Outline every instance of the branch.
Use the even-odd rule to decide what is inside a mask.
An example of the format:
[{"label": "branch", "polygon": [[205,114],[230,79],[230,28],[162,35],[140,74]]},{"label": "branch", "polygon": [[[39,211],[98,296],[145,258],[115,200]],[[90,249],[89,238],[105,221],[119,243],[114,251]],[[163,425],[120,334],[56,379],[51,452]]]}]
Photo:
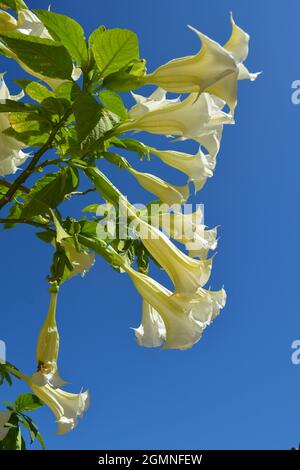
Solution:
[{"label": "branch", "polygon": [[28,224],[37,227],[48,228],[48,223],[41,223],[33,221],[29,219],[7,218],[0,218],[0,224],[17,224],[19,223],[24,224]]},{"label": "branch", "polygon": [[66,200],[70,200],[72,196],[83,196],[89,193],[97,191],[96,190],[96,188],[90,188],[84,191],[75,191],[65,195],[64,199]]},{"label": "branch", "polygon": [[[12,187],[12,183],[6,182],[8,181],[2,180],[0,178],[0,185],[10,189]],[[25,193],[29,193],[30,190],[24,186],[20,186],[19,189]]]},{"label": "branch", "polygon": [[58,124],[56,124],[53,128],[46,143],[35,153],[29,164],[16,180],[14,182],[4,197],[0,201],[0,210],[9,202],[10,202],[17,191],[34,171],[36,165],[44,154],[44,153],[50,149],[58,131],[62,127],[66,120],[72,112],[68,111]]}]

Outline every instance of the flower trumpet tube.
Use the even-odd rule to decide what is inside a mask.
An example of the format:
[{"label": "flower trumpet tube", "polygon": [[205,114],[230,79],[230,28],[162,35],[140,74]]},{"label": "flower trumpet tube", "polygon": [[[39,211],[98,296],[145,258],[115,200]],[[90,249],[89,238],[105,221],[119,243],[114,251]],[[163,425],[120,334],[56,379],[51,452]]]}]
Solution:
[{"label": "flower trumpet tube", "polygon": [[[20,149],[27,147],[19,141],[11,137],[4,134],[3,132],[10,127],[9,114],[3,111],[0,115],[0,176],[8,175],[13,174],[18,170],[18,166],[25,162],[25,161],[30,155],[25,153]],[[11,95],[7,87],[3,78],[4,74],[0,74],[0,103],[4,102],[8,99],[18,101],[23,95],[22,93],[18,95],[14,96]]]},{"label": "flower trumpet tube", "polygon": [[243,78],[255,79],[258,74],[250,74],[242,63],[246,59],[248,52],[249,35],[236,25],[231,17],[232,25],[232,33],[230,39],[224,47],[211,39],[196,29],[190,26],[189,27],[201,40],[202,46],[200,50],[196,55],[175,59],[161,66],[152,73],[148,75],[143,79],[144,83],[149,83],[157,85],[170,92],[181,93],[199,93],[207,92],[217,96],[226,101],[230,108],[232,115],[237,104],[237,80]]},{"label": "flower trumpet tube", "polygon": [[205,291],[204,288],[196,294],[174,294],[150,277],[144,274],[138,272],[125,265],[125,269],[131,278],[136,288],[146,304],[143,308],[143,317],[141,326],[135,330],[136,337],[140,345],[148,347],[154,347],[163,344],[163,349],[189,349],[200,340],[203,331],[214,319],[219,313],[220,309],[224,307],[226,300],[226,295],[224,290],[216,292]]},{"label": "flower trumpet tube", "polygon": [[175,287],[175,293],[195,293],[208,282],[211,273],[212,263],[212,259],[204,260],[196,260],[191,258],[185,254],[171,242],[167,236],[161,231],[140,219],[136,217],[137,229],[143,244],[153,257],[166,271],[170,277]]},{"label": "flower trumpet tube", "polygon": [[233,124],[234,122],[231,116],[222,111],[225,102],[204,92],[199,98],[196,94],[192,94],[182,101],[167,100],[164,92],[159,101],[156,97],[153,101],[153,95],[142,101],[139,99],[129,112],[130,121],[119,126],[119,131],[135,130],[136,131],[144,131],[155,134],[160,134],[170,136],[178,136],[182,140],[191,139],[195,140],[205,147],[213,159],[218,154],[224,124]]},{"label": "flower trumpet tube", "polygon": [[164,203],[170,206],[177,204],[182,205],[188,200],[190,191],[189,190],[189,185],[187,184],[183,186],[176,186],[166,182],[160,178],[154,175],[147,173],[140,172],[132,168],[128,168],[128,171],[135,177],[138,182],[142,187],[156,196]]},{"label": "flower trumpet tube", "polygon": [[209,154],[205,155],[202,151],[201,146],[195,155],[192,155],[181,152],[169,150],[158,150],[150,147],[150,152],[155,155],[166,164],[173,167],[186,174],[191,182],[194,184],[196,192],[202,188],[206,182],[207,178],[212,177],[215,166],[215,159],[212,159]]},{"label": "flower trumpet tube", "polygon": [[59,343],[60,339],[56,321],[56,313],[58,293],[58,288],[50,288],[50,303],[48,312],[44,323],[39,333],[36,351],[36,357],[38,365],[38,371],[32,376],[35,383],[39,385],[44,385],[48,383],[55,387],[59,387],[66,383],[60,377],[58,373],[57,361],[59,350]]},{"label": "flower trumpet tube", "polygon": [[78,417],[82,416],[89,406],[89,392],[87,391],[76,394],[67,392],[57,388],[53,388],[49,383],[43,386],[38,385],[31,379],[27,381],[34,394],[47,406],[51,409],[55,416],[58,426],[57,434],[64,434],[74,429],[77,424]]}]

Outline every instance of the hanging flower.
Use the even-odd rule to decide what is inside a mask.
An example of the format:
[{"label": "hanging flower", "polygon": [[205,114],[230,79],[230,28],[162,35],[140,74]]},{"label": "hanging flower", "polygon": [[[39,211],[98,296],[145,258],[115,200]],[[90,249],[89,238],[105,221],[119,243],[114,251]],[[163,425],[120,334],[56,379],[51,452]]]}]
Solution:
[{"label": "hanging flower", "polygon": [[41,386],[36,384],[32,378],[27,381],[33,392],[45,405],[49,407],[56,417],[58,428],[57,434],[64,434],[74,429],[77,424],[78,417],[82,416],[89,406],[89,393],[88,391],[77,394],[70,393],[57,388],[54,388],[49,384]]},{"label": "hanging flower", "polygon": [[38,385],[42,385],[49,384],[55,388],[64,385],[66,382],[61,379],[58,372],[57,361],[59,350],[59,341],[60,339],[56,321],[56,313],[58,292],[58,288],[53,288],[50,292],[50,303],[46,319],[39,333],[36,351],[36,357],[38,365],[38,371],[32,377],[34,382]]},{"label": "hanging flower", "polygon": [[158,197],[158,199],[169,206],[176,204],[182,205],[188,200],[189,196],[189,188],[188,184],[183,186],[176,186],[169,183],[156,176],[149,173],[145,173],[137,171],[132,168],[128,168],[128,170],[136,179],[141,186],[145,189],[153,194]]},{"label": "hanging flower", "polygon": [[197,193],[204,185],[207,179],[208,178],[213,176],[213,171],[215,167],[215,159],[211,158],[209,154],[205,155],[202,151],[201,146],[195,155],[192,155],[181,152],[170,150],[159,150],[152,148],[150,149],[151,153],[157,156],[163,162],[183,172],[189,177],[189,181],[193,182]]},{"label": "hanging flower", "polygon": [[243,63],[248,54],[249,35],[236,25],[231,16],[232,28],[232,33],[230,39],[223,47],[196,29],[190,26],[189,27],[199,38],[202,42],[202,46],[200,50],[196,55],[175,59],[161,66],[152,73],[148,75],[144,78],[144,83],[151,83],[163,88],[169,92],[182,93],[194,93],[198,94],[207,92],[217,96],[226,101],[230,108],[233,115],[237,100],[237,79],[249,78],[251,80],[255,80],[258,74],[250,74]]},{"label": "hanging flower", "polygon": [[[139,344],[148,347],[153,347],[163,345],[163,349],[189,349],[200,340],[203,331],[216,317],[219,313],[220,309],[224,307],[226,300],[226,294],[224,290],[213,292],[207,291],[203,289],[199,290],[197,294],[174,294],[149,276],[138,272],[127,266],[126,265],[125,269],[131,278],[136,288],[146,303],[143,309],[143,318],[141,326],[134,330]],[[147,305],[151,304],[151,308]]]},{"label": "hanging flower", "polygon": [[135,221],[137,226],[136,229],[139,234],[143,244],[157,262],[169,275],[175,287],[175,293],[197,293],[208,281],[210,276],[212,265],[212,259],[204,260],[196,260],[189,257],[173,244],[166,235],[155,227],[136,217]]},{"label": "hanging flower", "polygon": [[79,274],[83,277],[91,268],[95,262],[95,253],[89,253],[85,251],[75,248],[74,244],[71,239],[64,239],[61,243],[66,252],[67,255],[73,267],[73,271],[68,274],[68,279],[72,278]]},{"label": "hanging flower", "polygon": [[120,131],[133,130],[140,131],[144,131],[156,134],[179,136],[180,140],[192,139],[197,141],[206,148],[213,160],[219,150],[223,127],[223,124],[233,124],[233,120],[231,116],[222,111],[225,102],[216,97],[211,96],[207,93],[203,93],[199,98],[197,94],[191,94],[183,101],[166,99],[166,92],[160,90],[155,92],[154,99],[152,94],[148,99],[141,100],[134,95],[138,103],[129,110],[129,116],[132,120],[118,127]]},{"label": "hanging flower", "polygon": [[[27,147],[19,141],[11,137],[4,134],[3,131],[10,127],[9,114],[5,112],[0,113],[0,176],[8,175],[13,174],[18,170],[18,166],[25,162],[25,161],[30,155],[25,153],[20,149]],[[10,93],[5,83],[4,78],[4,74],[0,74],[0,103],[4,103],[8,99],[17,101],[24,95],[20,94],[15,96],[10,95]]]}]

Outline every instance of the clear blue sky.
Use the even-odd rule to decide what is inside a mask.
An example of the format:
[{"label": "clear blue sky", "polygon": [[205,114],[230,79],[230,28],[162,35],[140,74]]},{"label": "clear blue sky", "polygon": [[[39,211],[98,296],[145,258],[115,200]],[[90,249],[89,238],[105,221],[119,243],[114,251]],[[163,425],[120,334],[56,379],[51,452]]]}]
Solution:
[{"label": "clear blue sky", "polygon": [[[222,43],[230,33],[229,12],[233,11],[236,21],[252,35],[251,51],[247,64],[252,72],[263,70],[263,75],[254,83],[240,82],[236,126],[226,127],[215,175],[199,194],[197,201],[205,204],[207,225],[219,225],[220,240],[210,285],[217,290],[224,283],[228,294],[228,304],[212,327],[206,330],[203,340],[187,352],[141,349],[136,344],[130,327],[139,326],[142,302],[128,279],[116,273],[100,259],[85,280],[75,279],[64,286],[59,303],[58,318],[62,338],[60,367],[62,376],[72,382],[71,391],[89,387],[91,394],[91,408],[75,431],[62,437],[55,436],[56,427],[52,414],[46,409],[34,413],[49,449],[55,449],[266,449],[289,449],[300,440],[300,414],[299,410],[300,368],[291,364],[291,342],[300,338],[299,260],[300,220],[300,108],[291,104],[291,82],[300,78],[299,33],[300,3],[296,0],[283,1],[259,0],[154,0],[143,2],[137,0],[101,2],[93,0],[52,0],[51,9],[75,17],[89,32],[100,24],[133,29],[140,38],[141,55],[148,59],[148,71],[172,58],[193,53],[199,48],[198,39],[185,27],[189,23]],[[52,250],[35,238],[32,228],[22,227],[8,232],[1,231],[1,338],[7,342],[8,359],[29,373],[33,367],[36,337],[47,308],[48,296],[45,282]],[[150,197],[122,173],[109,168],[109,175],[135,203],[144,201]],[[183,183],[183,176],[152,161],[146,168],[175,183]],[[1,70],[8,71],[8,79],[15,78],[17,68],[1,57]],[[7,400],[24,389],[1,387],[0,400]],[[49,1],[28,1],[32,8],[46,8]],[[191,142],[180,147],[191,152],[196,148]],[[163,140],[147,136],[147,141],[157,145]],[[97,202],[94,195],[88,201]]]}]

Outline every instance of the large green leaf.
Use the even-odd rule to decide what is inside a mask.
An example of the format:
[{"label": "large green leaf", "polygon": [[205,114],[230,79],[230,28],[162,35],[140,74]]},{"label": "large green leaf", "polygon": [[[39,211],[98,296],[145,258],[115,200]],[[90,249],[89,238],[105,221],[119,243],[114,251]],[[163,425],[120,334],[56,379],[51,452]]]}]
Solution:
[{"label": "large green leaf", "polygon": [[91,95],[87,94],[81,94],[74,103],[73,108],[76,124],[76,129],[78,136],[79,142],[83,141],[97,125],[102,115],[103,108]]},{"label": "large green leaf", "polygon": [[1,100],[0,105],[0,113],[5,112],[26,112],[35,111],[37,110],[37,106],[30,104],[24,103],[22,102],[9,99],[5,99],[7,100]]},{"label": "large green leaf", "polygon": [[139,51],[138,40],[136,34],[128,30],[115,28],[117,29],[113,29],[104,31],[98,30],[93,33],[93,51],[96,63],[101,73],[101,77],[105,77],[112,73],[116,72],[125,67],[135,60],[139,59]]},{"label": "large green leaf", "polygon": [[70,56],[66,48],[62,45],[52,40],[30,36],[20,33],[6,33],[0,32],[0,40],[15,54],[20,61],[33,71],[47,77],[63,79],[71,79],[71,75],[73,70],[73,64]]},{"label": "large green leaf", "polygon": [[79,23],[67,16],[49,11],[41,10],[34,10],[34,12],[39,18],[45,26],[53,38],[53,39],[62,43],[69,52],[72,58],[80,65],[86,63],[88,59],[87,47],[83,30]]},{"label": "large green leaf", "polygon": [[[45,99],[56,96],[54,94],[54,93],[41,83],[30,80],[15,80],[16,83],[21,86],[21,87],[28,96],[39,103],[40,103]],[[1,105],[0,108],[1,110]]]},{"label": "large green leaf", "polygon": [[115,93],[109,90],[105,90],[100,93],[99,92],[99,97],[104,106],[110,111],[117,115],[118,116],[124,121],[127,117],[127,111],[120,96],[119,96]]},{"label": "large green leaf", "polygon": [[52,173],[48,174],[39,180],[33,187],[30,192],[26,197],[26,201],[23,209],[21,215],[22,218],[29,218],[47,212],[49,208],[55,208],[64,200],[64,196],[70,193],[76,189],[78,185],[78,176],[77,171],[69,167],[62,169],[56,173]]},{"label": "large green leaf", "polygon": [[38,397],[29,393],[25,393],[20,395],[19,395],[15,401],[15,410],[18,412],[32,411],[43,406],[43,404],[39,399]]}]

